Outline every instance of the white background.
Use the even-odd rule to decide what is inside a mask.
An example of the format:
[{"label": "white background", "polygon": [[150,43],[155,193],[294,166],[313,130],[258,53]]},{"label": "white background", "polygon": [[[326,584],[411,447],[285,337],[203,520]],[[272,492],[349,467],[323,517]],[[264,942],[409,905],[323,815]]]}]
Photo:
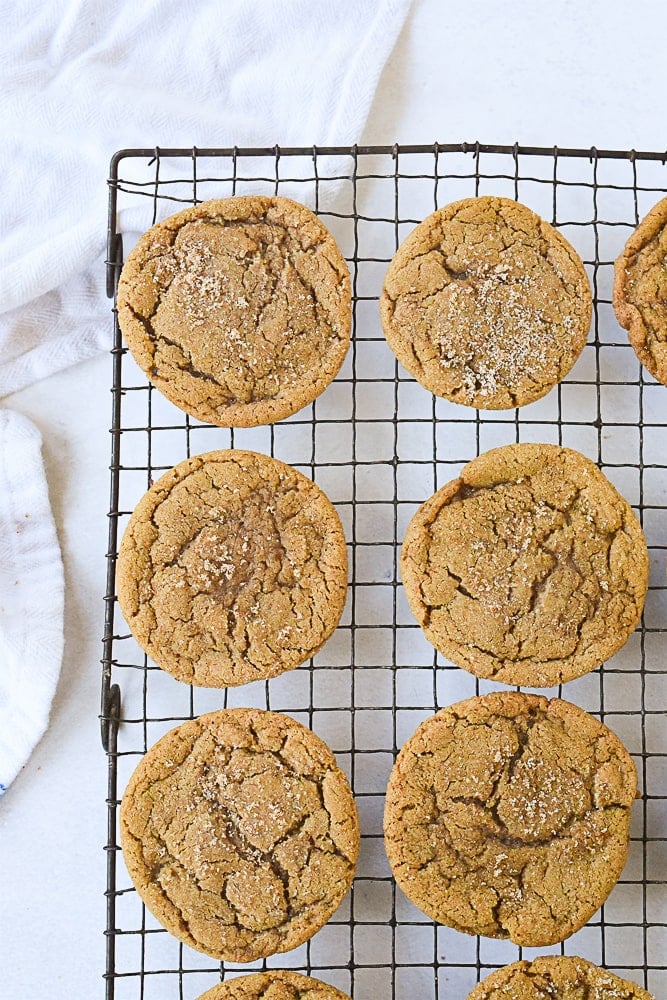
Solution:
[{"label": "white background", "polygon": [[[0,938],[3,956],[0,991],[3,1000],[63,999],[103,997],[105,855],[105,758],[100,747],[98,719],[108,497],[108,472],[111,368],[109,358],[103,356],[6,399],[6,404],[32,418],[43,433],[47,473],[66,571],[66,639],[64,661],[48,734],[0,805],[1,879]],[[667,7],[657,0],[629,3],[620,0],[562,0],[519,2],[418,0],[380,85],[361,143],[419,143],[472,141],[609,148],[661,149],[666,147],[664,41],[667,36]],[[266,134],[267,146],[280,141],[280,135]],[[160,142],[160,136],[146,136],[146,146]]]}]

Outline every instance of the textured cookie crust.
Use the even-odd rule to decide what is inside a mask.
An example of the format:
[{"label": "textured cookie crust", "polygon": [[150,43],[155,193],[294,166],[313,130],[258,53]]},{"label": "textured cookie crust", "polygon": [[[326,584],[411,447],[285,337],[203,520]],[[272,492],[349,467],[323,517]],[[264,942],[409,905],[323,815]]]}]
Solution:
[{"label": "textured cookie crust", "polygon": [[123,856],[134,885],[148,908],[171,933],[188,945],[215,958],[235,962],[248,962],[296,947],[314,934],[332,915],[351,886],[360,844],[356,809],[349,785],[328,747],[309,729],[279,713],[233,708],[205,715],[168,732],[143,758],[130,779],[121,806],[120,825]]},{"label": "textured cookie crust", "polygon": [[348,996],[333,987],[318,980],[292,972],[278,971],[269,971],[261,973],[240,977],[225,982],[204,993],[198,1000],[351,1000]]},{"label": "textured cookie crust", "polygon": [[256,196],[207,201],[153,226],[139,241],[124,265],[118,287],[118,320],[130,351],[151,382],[177,406],[205,422],[226,426],[251,426],[277,421],[294,413],[314,400],[336,376],[349,346],[351,318],[350,278],[347,265],[334,239],[317,217],[306,207],[285,198]]},{"label": "textured cookie crust", "polygon": [[501,197],[481,197],[452,203],[429,216],[405,240],[389,265],[380,302],[382,325],[389,344],[401,364],[428,390],[455,402],[486,409],[500,409],[524,405],[542,397],[569,372],[585,345],[591,319],[592,297],[584,266],[575,250],[555,229],[523,205]]},{"label": "textured cookie crust", "polygon": [[560,446],[526,443],[487,451],[464,467],[458,479],[446,485],[420,507],[408,526],[401,554],[402,577],[411,609],[432,645],[455,663],[480,677],[511,684],[546,687],[577,677],[599,666],[625,643],[640,618],[648,583],[649,560],[645,538],[634,513],[594,463],[577,452]]},{"label": "textured cookie crust", "polygon": [[653,1000],[650,994],[636,984],[623,979],[581,958],[570,957],[545,956],[536,958],[533,962],[521,961],[505,967],[492,974],[478,985],[468,996],[468,1000]]},{"label": "textured cookie crust", "polygon": [[515,692],[500,692],[454,704],[424,722],[401,749],[388,784],[385,814],[385,847],[397,884],[412,901],[431,918],[463,932],[510,939],[521,946],[546,946],[562,940],[583,926],[605,900],[622,872],[627,856],[631,805],[636,793],[635,764],[617,737],[582,709],[563,701]]},{"label": "textured cookie crust", "polygon": [[263,455],[238,449],[201,454],[181,463],[158,480],[138,504],[128,524],[120,546],[117,568],[117,588],[120,607],[137,642],[157,664],[183,682],[206,686],[232,686],[275,675],[299,665],[315,653],[338,625],[345,601],[347,585],[347,555],[344,535],[337,513],[324,493],[309,479],[283,463]]},{"label": "textured cookie crust", "polygon": [[628,330],[629,339],[641,362],[658,381],[667,385],[667,198],[663,198],[648,214],[631,235],[622,254],[616,261],[613,300],[614,309],[620,325]]}]

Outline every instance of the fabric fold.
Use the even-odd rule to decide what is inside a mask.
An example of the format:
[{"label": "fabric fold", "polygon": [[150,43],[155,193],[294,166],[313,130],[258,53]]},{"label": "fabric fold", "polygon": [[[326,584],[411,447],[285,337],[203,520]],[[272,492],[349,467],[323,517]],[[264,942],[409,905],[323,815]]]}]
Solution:
[{"label": "fabric fold", "polygon": [[4,792],[25,762],[47,727],[50,709],[60,670],[63,646],[64,577],[60,550],[50,506],[41,450],[41,436],[36,427],[23,415],[0,409],[0,795]]},{"label": "fabric fold", "polygon": [[5,138],[0,156],[5,184],[0,212],[0,395],[7,395],[110,346],[109,306],[100,290],[99,264],[104,252],[106,225],[106,179],[111,154],[119,148],[164,146],[351,145],[360,139],[382,71],[407,16],[410,0],[358,0],[341,3],[306,0],[269,4],[261,0],[191,0],[176,5],[167,0],[142,5],[126,1],[110,6],[98,0],[52,4],[37,0],[18,6],[10,0],[0,0],[7,45],[0,76],[0,128]]}]

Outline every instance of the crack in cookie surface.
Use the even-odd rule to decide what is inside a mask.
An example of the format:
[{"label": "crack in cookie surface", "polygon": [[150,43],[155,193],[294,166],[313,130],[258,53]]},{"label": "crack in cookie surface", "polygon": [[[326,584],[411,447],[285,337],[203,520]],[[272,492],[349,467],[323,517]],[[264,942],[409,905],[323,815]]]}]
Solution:
[{"label": "crack in cookie surface", "polygon": [[385,815],[386,850],[396,881],[409,898],[433,919],[467,933],[506,938],[525,946],[543,946],[563,940],[584,924],[605,900],[624,867],[628,847],[630,810],[636,791],[636,772],[631,758],[616,736],[581,709],[566,702],[510,692],[470,699],[449,707],[423,723],[400,751],[389,782]]},{"label": "crack in cookie surface", "polygon": [[648,214],[631,235],[622,253],[615,264],[613,303],[618,322],[628,331],[630,341],[641,362],[658,381],[667,385],[667,198],[663,198]]},{"label": "crack in cookie surface", "polygon": [[440,652],[475,675],[517,685],[550,686],[591,671],[623,645],[638,623],[648,584],[648,554],[645,539],[632,509],[593,463],[575,451],[551,445],[521,444],[488,451],[462,469],[461,478],[443,487],[418,510],[407,529],[401,557],[402,576],[411,608],[429,640]]},{"label": "crack in cookie surface", "polygon": [[233,709],[210,714],[173,730],[149,751],[131,777],[121,808],[121,841],[127,869],[144,902],[169,931],[199,951],[228,961],[247,962],[298,946],[328,920],[350,887],[358,854],[359,836],[356,810],[349,785],[328,747],[309,730],[284,715],[257,710]]},{"label": "crack in cookie surface", "polygon": [[532,961],[519,961],[496,971],[481,982],[468,996],[468,1000],[653,1000],[649,993],[636,984],[622,978],[579,957],[541,956]]},{"label": "crack in cookie surface", "polygon": [[210,686],[228,686],[273,676],[305,661],[319,649],[339,623],[347,591],[347,561],[345,541],[338,514],[317,485],[275,458],[236,450],[206,453],[185,461],[158,480],[136,507],[121,542],[117,571],[119,604],[133,634],[147,654],[181,681]]},{"label": "crack in cookie surface", "polygon": [[388,270],[381,299],[382,323],[388,342],[401,363],[430,391],[459,403],[484,408],[505,408],[523,405],[542,396],[569,371],[586,343],[593,303],[583,263],[569,243],[555,230],[526,207],[504,198],[483,197],[456,202],[437,211],[421,223],[400,247]]},{"label": "crack in cookie surface", "polygon": [[332,236],[312,211],[288,199],[253,196],[206,202],[161,222],[144,235],[127,259],[118,287],[118,319],[132,354],[152,382],[177,406],[205,421],[230,426],[251,426],[284,418],[312,401],[336,375],[349,346],[351,311],[350,272]]},{"label": "crack in cookie surface", "polygon": [[218,985],[201,996],[198,1000],[351,1000],[348,996],[330,985],[315,979],[292,972],[280,971],[269,971],[246,976],[239,977]]}]

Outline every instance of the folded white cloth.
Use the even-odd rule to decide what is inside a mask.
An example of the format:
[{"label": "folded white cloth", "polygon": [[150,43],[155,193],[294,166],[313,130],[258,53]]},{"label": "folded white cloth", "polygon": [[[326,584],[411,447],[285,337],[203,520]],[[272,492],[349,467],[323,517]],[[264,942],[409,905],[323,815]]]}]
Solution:
[{"label": "folded white cloth", "polygon": [[0,0],[5,51],[0,66],[0,168],[4,182],[0,207],[0,395],[6,395],[43,376],[92,355],[110,343],[109,313],[101,290],[106,214],[105,180],[112,151],[130,146],[323,145],[350,144],[359,140],[381,72],[406,17],[410,0],[197,0],[108,3],[104,0],[24,0]]},{"label": "folded white cloth", "polygon": [[62,561],[49,501],[41,453],[41,437],[34,425],[22,415],[0,409],[0,795],[5,791],[46,729],[62,658],[64,585]]},{"label": "folded white cloth", "polygon": [[[349,145],[359,140],[381,72],[404,23],[411,0],[165,0],[108,2],[104,0],[0,0],[4,47],[0,70],[0,168],[4,182],[0,207],[0,397],[111,346],[110,311],[103,291],[108,162],[115,149],[137,146]],[[25,420],[0,410],[2,493],[0,497],[0,652],[0,780],[6,787],[44,730],[60,664],[62,641],[62,570],[39,457],[39,438]]]}]

